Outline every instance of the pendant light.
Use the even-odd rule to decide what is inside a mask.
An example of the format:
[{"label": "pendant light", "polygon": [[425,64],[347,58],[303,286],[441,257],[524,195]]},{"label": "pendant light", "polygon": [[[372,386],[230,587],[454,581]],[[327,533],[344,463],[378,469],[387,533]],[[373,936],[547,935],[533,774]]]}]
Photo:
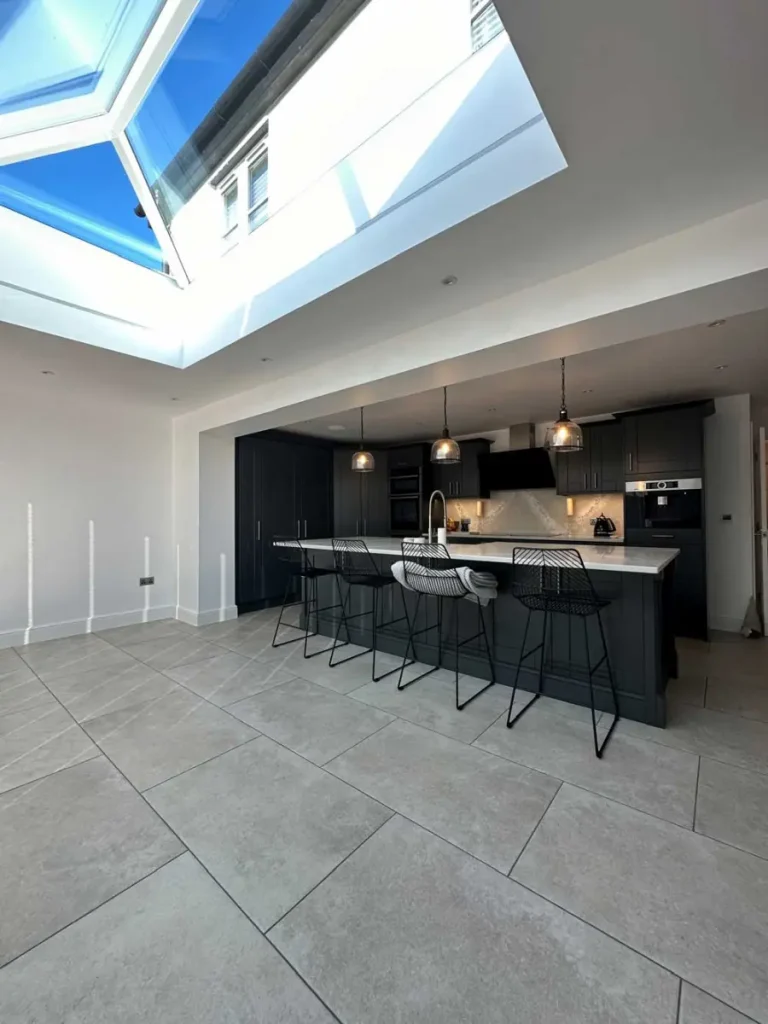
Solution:
[{"label": "pendant light", "polygon": [[374,471],[375,465],[375,460],[373,454],[365,449],[364,444],[364,414],[362,406],[360,409],[360,449],[353,454],[352,459],[351,467],[354,472],[363,473],[369,473]]},{"label": "pendant light", "polygon": [[431,460],[433,463],[448,464],[455,464],[461,461],[460,445],[451,437],[448,427],[447,412],[447,387],[444,387],[444,425],[441,437],[433,443],[431,451]]},{"label": "pendant light", "polygon": [[569,419],[566,406],[565,381],[565,359],[561,357],[561,405],[559,418],[547,431],[545,443],[545,447],[560,452],[568,452],[579,451],[583,449],[583,437],[581,427]]}]

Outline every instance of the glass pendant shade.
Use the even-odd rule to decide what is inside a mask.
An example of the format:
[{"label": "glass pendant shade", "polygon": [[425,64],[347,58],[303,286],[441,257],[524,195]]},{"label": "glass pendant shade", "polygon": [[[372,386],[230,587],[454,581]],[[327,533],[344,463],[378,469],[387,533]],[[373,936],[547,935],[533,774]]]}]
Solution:
[{"label": "glass pendant shade", "polygon": [[374,471],[375,467],[375,459],[372,453],[366,450],[364,446],[364,414],[362,406],[360,412],[360,449],[353,454],[351,464],[352,471],[359,473],[369,473]]},{"label": "glass pendant shade", "polygon": [[580,426],[569,419],[566,406],[565,387],[565,359],[561,358],[561,405],[559,419],[548,428],[545,441],[545,448],[561,452],[571,452],[583,450],[583,434]]},{"label": "glass pendant shade", "polygon": [[459,444],[450,435],[447,420],[447,388],[444,386],[444,426],[441,437],[432,444],[430,460],[434,463],[447,464],[453,464],[460,463],[461,459],[461,453]]},{"label": "glass pendant shade", "polygon": [[372,472],[375,468],[375,459],[371,452],[362,449],[355,452],[352,457],[352,463],[351,467],[353,471],[360,473],[367,473]]},{"label": "glass pendant shade", "polygon": [[548,428],[545,443],[545,447],[563,452],[579,451],[583,449],[583,436],[581,427],[576,423],[568,419],[566,411],[564,415]]}]

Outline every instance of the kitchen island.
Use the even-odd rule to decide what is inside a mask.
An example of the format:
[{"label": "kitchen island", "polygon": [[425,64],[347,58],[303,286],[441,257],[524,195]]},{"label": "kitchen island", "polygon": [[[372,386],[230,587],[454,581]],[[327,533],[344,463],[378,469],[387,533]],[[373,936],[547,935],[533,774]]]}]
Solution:
[{"label": "kitchen island", "polygon": [[[677,549],[601,544],[577,545],[598,595],[611,602],[602,613],[618,693],[621,716],[661,727],[666,723],[666,680],[677,675],[677,662],[670,620],[670,594]],[[485,612],[499,684],[513,685],[527,613],[512,594],[514,548],[542,546],[536,541],[449,543],[448,549],[455,562],[495,574],[500,593]],[[546,695],[587,707],[589,703],[584,629],[578,620],[555,614],[548,635],[548,666],[543,687]],[[402,556],[399,539],[367,537],[364,542],[385,573]],[[405,621],[379,630],[378,649],[401,657],[406,649],[407,631]],[[401,616],[403,594],[412,617],[416,597],[396,585],[387,588],[382,615],[384,621]],[[467,645],[459,652],[459,672],[488,679],[488,663],[480,651]],[[333,564],[331,538],[302,540],[302,546],[312,553],[318,566]],[[417,658],[427,664],[437,664],[438,648],[434,630],[416,641]],[[465,600],[460,603],[459,627],[462,637],[477,631],[477,605]],[[598,709],[611,711],[607,674],[601,669],[595,674],[595,699]],[[350,639],[356,644],[370,646],[368,617],[350,622]],[[538,674],[530,658],[520,673],[520,688],[536,690]],[[332,576],[321,581],[320,607],[335,603]],[[333,637],[337,623],[332,611],[320,615],[319,632]],[[363,588],[353,588],[349,613],[361,611],[370,595],[362,594]],[[417,628],[435,620],[434,601],[423,601]],[[588,622],[591,661],[598,660],[599,641],[594,620]],[[443,649],[443,667],[454,669],[452,642]],[[528,645],[540,638],[540,615],[532,625]],[[567,543],[546,544],[547,549],[576,547]]]}]

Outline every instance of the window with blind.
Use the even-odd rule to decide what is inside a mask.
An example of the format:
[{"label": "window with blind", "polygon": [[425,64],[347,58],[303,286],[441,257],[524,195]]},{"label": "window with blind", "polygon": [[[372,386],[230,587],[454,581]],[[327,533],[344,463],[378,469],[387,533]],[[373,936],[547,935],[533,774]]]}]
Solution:
[{"label": "window with blind", "polygon": [[228,237],[238,226],[238,187],[236,183],[227,188],[223,193],[224,231],[223,230],[224,237]]},{"label": "window with blind", "polygon": [[473,53],[478,51],[496,36],[503,31],[503,25],[497,11],[494,3],[487,0],[471,0],[471,37]]},{"label": "window with blind", "polygon": [[266,155],[250,165],[248,171],[248,224],[249,232],[253,231],[267,219],[268,213],[268,159]]}]

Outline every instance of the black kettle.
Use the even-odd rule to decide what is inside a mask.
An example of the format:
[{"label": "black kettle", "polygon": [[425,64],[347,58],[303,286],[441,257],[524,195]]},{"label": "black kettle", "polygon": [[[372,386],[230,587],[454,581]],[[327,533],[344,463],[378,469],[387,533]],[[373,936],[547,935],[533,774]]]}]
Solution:
[{"label": "black kettle", "polygon": [[594,525],[594,537],[603,537],[610,536],[616,532],[616,526],[613,520],[602,514],[596,518]]}]

